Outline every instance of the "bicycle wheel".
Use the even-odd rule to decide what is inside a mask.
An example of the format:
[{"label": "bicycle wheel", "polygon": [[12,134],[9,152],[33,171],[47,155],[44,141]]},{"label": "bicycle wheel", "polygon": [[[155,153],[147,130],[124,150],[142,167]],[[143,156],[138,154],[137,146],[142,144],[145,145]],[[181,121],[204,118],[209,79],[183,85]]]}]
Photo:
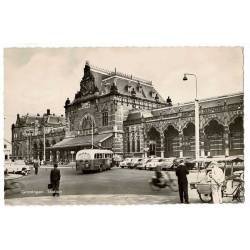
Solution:
[{"label": "bicycle wheel", "polygon": [[160,189],[161,188],[157,186],[152,183],[152,181],[150,181],[149,184],[152,190],[155,191],[159,191]]},{"label": "bicycle wheel", "polygon": [[233,196],[233,200],[237,200],[239,202],[244,202],[245,198],[244,200],[244,187],[242,186],[240,186],[237,190],[235,195]]},{"label": "bicycle wheel", "polygon": [[212,201],[212,194],[202,194],[198,192],[200,200],[204,203],[208,203]]}]

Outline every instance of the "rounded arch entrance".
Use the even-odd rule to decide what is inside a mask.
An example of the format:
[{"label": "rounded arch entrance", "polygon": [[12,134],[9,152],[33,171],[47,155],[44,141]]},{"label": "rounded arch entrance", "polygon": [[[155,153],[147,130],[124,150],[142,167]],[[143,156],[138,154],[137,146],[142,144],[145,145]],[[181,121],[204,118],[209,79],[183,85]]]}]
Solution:
[{"label": "rounded arch entrance", "polygon": [[195,125],[191,122],[187,124],[187,125],[183,130],[183,156],[186,157],[195,157]]},{"label": "rounded arch entrance", "polygon": [[160,140],[160,133],[153,127],[151,127],[147,134],[148,140],[148,146],[149,150],[148,151],[149,156],[151,155],[160,156],[161,145]]},{"label": "rounded arch entrance", "polygon": [[205,126],[204,131],[205,138],[204,139],[204,147],[205,155],[209,156],[224,155],[225,155],[225,149],[224,130],[224,126],[218,123],[218,121],[213,119]]},{"label": "rounded arch entrance", "polygon": [[241,116],[239,116],[234,119],[234,120],[229,126],[229,134],[230,132],[229,141],[229,155],[243,155],[244,151],[244,136],[243,121],[243,117]]},{"label": "rounded arch entrance", "polygon": [[164,132],[164,157],[179,157],[179,133],[177,129],[176,129],[171,125],[169,125],[167,129]]}]

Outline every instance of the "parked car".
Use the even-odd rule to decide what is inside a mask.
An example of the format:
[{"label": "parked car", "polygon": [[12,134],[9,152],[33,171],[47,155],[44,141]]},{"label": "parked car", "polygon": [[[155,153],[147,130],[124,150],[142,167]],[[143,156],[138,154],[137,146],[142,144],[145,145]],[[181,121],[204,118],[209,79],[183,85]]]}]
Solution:
[{"label": "parked car", "polygon": [[172,157],[168,158],[164,158],[160,159],[158,164],[156,165],[161,166],[161,169],[164,170],[170,170],[172,168],[174,160],[176,159],[175,157]]},{"label": "parked car", "polygon": [[8,173],[18,174],[27,175],[30,173],[30,166],[25,164],[25,161],[23,160],[17,160],[13,161],[9,161],[5,163],[5,171]]},{"label": "parked car", "polygon": [[148,170],[154,170],[156,166],[157,166],[159,162],[162,158],[152,158],[154,159],[150,159],[146,164],[145,168]]},{"label": "parked car", "polygon": [[120,162],[120,166],[121,168],[128,167],[128,163],[134,158],[125,158],[124,160]]},{"label": "parked car", "polygon": [[146,170],[146,165],[149,161],[153,160],[148,158],[143,158],[141,161],[140,160],[136,166],[136,169],[141,169],[139,170],[143,169]]},{"label": "parked car", "polygon": [[130,162],[128,162],[128,168],[135,168],[138,163],[139,165],[139,162],[143,159],[141,158],[132,158]]}]

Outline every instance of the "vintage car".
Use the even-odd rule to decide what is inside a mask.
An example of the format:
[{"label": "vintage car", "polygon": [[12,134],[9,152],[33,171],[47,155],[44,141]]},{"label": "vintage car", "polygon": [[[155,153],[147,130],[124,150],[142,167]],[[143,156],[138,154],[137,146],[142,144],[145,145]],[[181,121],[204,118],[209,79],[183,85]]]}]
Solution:
[{"label": "vintage car", "polygon": [[5,172],[8,173],[18,174],[27,175],[30,173],[30,166],[25,164],[25,161],[23,160],[17,160],[13,161],[6,161],[5,164]]},{"label": "vintage car", "polygon": [[162,158],[154,158],[150,160],[149,160],[146,165],[146,167],[145,165],[146,170],[150,170],[150,171],[155,169],[157,165],[161,162]]},{"label": "vintage car", "polygon": [[171,169],[173,165],[173,163],[176,158],[172,157],[170,158],[164,158],[160,159],[158,164],[157,165],[161,167],[162,170],[171,170]]},{"label": "vintage car", "polygon": [[144,158],[142,159],[138,162],[138,163],[135,168],[141,170],[143,169],[146,170],[146,164],[150,161],[152,160],[148,158]]},{"label": "vintage car", "polygon": [[121,168],[128,167],[128,163],[134,158],[125,158],[124,160],[120,162],[120,166]]},{"label": "vintage car", "polygon": [[142,159],[143,158],[132,158],[131,161],[129,161],[127,165],[129,169],[130,168],[133,169],[133,168],[137,168],[136,167],[140,162]]}]

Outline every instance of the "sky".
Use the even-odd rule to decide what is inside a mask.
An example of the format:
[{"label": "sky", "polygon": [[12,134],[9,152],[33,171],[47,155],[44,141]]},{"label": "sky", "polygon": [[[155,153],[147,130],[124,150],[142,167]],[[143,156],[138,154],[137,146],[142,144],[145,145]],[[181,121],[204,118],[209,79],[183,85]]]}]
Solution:
[{"label": "sky", "polygon": [[75,94],[80,88],[80,81],[83,75],[83,68],[87,59],[91,64],[105,69],[114,70],[130,74],[147,80],[151,80],[156,89],[165,100],[169,95],[174,103],[180,103],[194,100],[195,96],[195,79],[191,77],[188,81],[183,82],[183,73],[192,73],[197,75],[198,83],[198,99],[223,95],[239,92],[243,92],[243,50],[239,47],[177,47],[155,48],[130,48],[9,48],[4,50],[4,137],[11,141],[11,124],[16,122],[16,115],[35,114],[39,113],[41,115],[46,112],[46,109],[50,109],[52,113],[59,114],[64,114],[64,104],[67,97],[73,100]]}]

